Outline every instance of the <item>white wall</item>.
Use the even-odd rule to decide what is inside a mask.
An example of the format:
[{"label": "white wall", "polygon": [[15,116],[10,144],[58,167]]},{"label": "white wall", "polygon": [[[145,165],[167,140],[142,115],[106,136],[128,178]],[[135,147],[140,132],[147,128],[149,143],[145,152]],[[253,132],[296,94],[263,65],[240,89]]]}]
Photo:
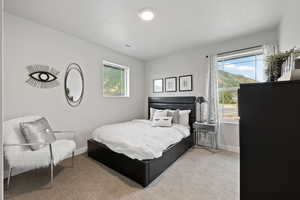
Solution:
[{"label": "white wall", "polygon": [[1,120],[0,127],[0,163],[0,183],[0,199],[3,199],[3,172],[2,174],[3,166],[3,154],[2,137],[2,95],[3,97],[2,92],[2,19],[3,15],[2,8],[3,2],[4,1],[0,0],[0,25],[1,29],[0,34],[0,70],[0,106],[0,122]]},{"label": "white wall", "polygon": [[[76,141],[79,149],[87,145],[86,139],[96,127],[107,123],[123,121],[143,116],[144,100],[144,63],[106,48],[89,43],[71,36],[6,13],[4,17],[4,96],[4,120],[27,115],[36,114],[44,116],[48,119],[54,130],[77,130]],[[102,72],[101,68],[103,59],[126,65],[130,67],[130,98],[104,98],[102,95]],[[85,80],[85,91],[82,102],[78,107],[74,108],[70,107],[67,103],[64,92],[64,76],[67,65],[72,62],[77,62],[82,68]],[[55,68],[61,72],[58,77],[61,86],[51,89],[39,89],[33,87],[24,82],[28,76],[26,66],[32,64],[44,64]]]},{"label": "white wall", "polygon": [[[207,75],[208,71],[206,55],[216,54],[217,53],[244,48],[259,45],[266,43],[278,43],[277,30],[269,30],[263,32],[250,35],[224,42],[207,46],[196,47],[176,52],[172,54],[146,63],[146,77],[146,92],[147,96],[187,96],[191,95],[200,96],[205,96]],[[175,76],[184,75],[186,74],[192,74],[194,79],[194,91],[190,92],[162,93],[152,93],[152,81],[156,78],[162,78],[170,76]],[[232,150],[237,150],[239,145],[238,141],[239,141],[238,137],[239,133],[237,124],[223,124],[221,127],[221,135],[219,136],[221,147]],[[145,105],[145,118],[147,115],[147,110]]]},{"label": "white wall", "polygon": [[282,19],[281,23],[279,27],[279,39],[280,49],[283,50],[288,50],[292,48],[296,47],[300,48],[300,28],[299,23],[300,25],[299,17],[299,13],[300,1],[298,0],[289,0],[287,4],[287,8],[285,8],[285,14]]}]

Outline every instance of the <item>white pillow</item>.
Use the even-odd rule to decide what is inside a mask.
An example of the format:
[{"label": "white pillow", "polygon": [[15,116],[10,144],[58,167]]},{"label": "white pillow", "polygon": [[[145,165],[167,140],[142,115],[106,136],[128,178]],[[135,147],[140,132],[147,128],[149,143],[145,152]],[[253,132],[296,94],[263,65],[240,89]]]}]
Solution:
[{"label": "white pillow", "polygon": [[156,111],[164,111],[160,109],[150,108],[150,118],[149,118],[152,122],[154,114]]},{"label": "white pillow", "polygon": [[155,111],[156,110],[158,109],[150,108],[150,118],[148,119],[152,120],[153,119],[153,115]]},{"label": "white pillow", "polygon": [[178,109],[174,110],[166,110],[168,111],[167,116],[172,117],[172,123],[175,124],[179,124],[179,120],[180,116],[179,114],[180,110]]},{"label": "white pillow", "polygon": [[152,125],[154,127],[171,127],[172,125],[172,117],[158,117],[154,116],[153,118]]},{"label": "white pillow", "polygon": [[153,115],[152,119],[159,117],[167,117],[167,115],[168,111],[166,110],[155,110],[154,114]]},{"label": "white pillow", "polygon": [[179,113],[179,124],[186,126],[189,126],[189,115],[191,111],[192,110],[180,110]]},{"label": "white pillow", "polygon": [[[179,124],[186,126],[190,127],[189,126],[189,115],[191,111],[192,110],[179,110]],[[152,122],[155,113],[157,112],[155,111],[166,111],[167,115],[165,116],[168,116],[168,111],[172,111],[171,112],[174,110],[161,110],[153,108],[150,108],[150,119]]]}]

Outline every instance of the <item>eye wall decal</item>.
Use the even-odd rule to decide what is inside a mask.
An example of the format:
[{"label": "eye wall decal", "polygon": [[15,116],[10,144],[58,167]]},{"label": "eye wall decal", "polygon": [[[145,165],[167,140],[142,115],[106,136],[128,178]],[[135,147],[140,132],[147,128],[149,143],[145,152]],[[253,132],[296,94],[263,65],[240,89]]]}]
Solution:
[{"label": "eye wall decal", "polygon": [[26,67],[28,71],[28,78],[25,82],[34,87],[45,89],[49,88],[53,88],[59,85],[59,83],[57,79],[59,77],[57,77],[60,72],[57,70],[48,66],[44,65],[40,65],[36,64],[37,65],[31,65]]}]

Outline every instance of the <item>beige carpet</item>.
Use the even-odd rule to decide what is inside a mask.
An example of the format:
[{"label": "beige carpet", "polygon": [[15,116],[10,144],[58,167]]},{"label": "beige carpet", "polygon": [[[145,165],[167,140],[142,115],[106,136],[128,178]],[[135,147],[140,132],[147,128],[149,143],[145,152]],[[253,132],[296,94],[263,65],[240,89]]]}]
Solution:
[{"label": "beige carpet", "polygon": [[226,152],[221,152],[213,154],[203,149],[191,149],[178,160],[150,185],[146,188],[143,188],[134,182],[84,155],[75,157],[75,167],[71,169],[71,159],[65,161],[55,168],[54,186],[50,189],[49,184],[49,169],[40,169],[13,177],[11,187],[9,191],[5,190],[5,199],[16,200],[117,200],[216,200],[239,200],[239,186],[238,182],[239,166],[239,158],[238,154]]}]

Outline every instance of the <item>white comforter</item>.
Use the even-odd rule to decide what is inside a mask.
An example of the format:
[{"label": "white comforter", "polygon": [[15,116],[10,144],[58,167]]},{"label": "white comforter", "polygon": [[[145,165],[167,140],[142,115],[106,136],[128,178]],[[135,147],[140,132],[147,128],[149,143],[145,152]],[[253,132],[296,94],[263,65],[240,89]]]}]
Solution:
[{"label": "white comforter", "polygon": [[93,138],[97,141],[102,143],[109,147],[112,150],[119,153],[122,153],[131,158],[141,160],[157,158],[162,156],[163,151],[167,149],[171,145],[176,143],[180,141],[184,138],[190,135],[189,128],[182,125],[177,124],[170,127],[151,127],[151,121],[147,120],[134,120],[132,121],[110,125],[106,125],[96,129],[93,133]]}]

